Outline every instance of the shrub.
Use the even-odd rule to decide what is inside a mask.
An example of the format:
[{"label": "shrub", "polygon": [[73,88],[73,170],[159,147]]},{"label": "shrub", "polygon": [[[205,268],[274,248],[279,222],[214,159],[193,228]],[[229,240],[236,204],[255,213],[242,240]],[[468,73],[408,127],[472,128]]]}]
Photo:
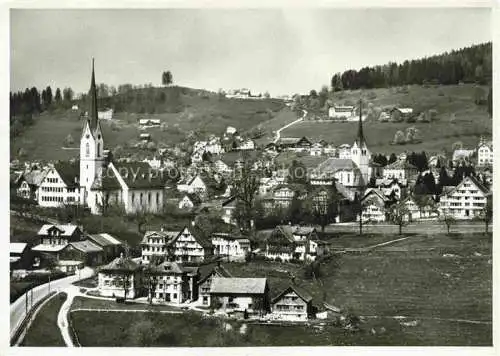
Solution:
[{"label": "shrub", "polygon": [[406,138],[404,132],[400,130],[398,131],[397,131],[394,137],[393,143],[399,145],[405,144],[406,142]]},{"label": "shrub", "polygon": [[278,257],[277,256],[274,260],[275,262],[282,263],[283,262],[282,258]]}]

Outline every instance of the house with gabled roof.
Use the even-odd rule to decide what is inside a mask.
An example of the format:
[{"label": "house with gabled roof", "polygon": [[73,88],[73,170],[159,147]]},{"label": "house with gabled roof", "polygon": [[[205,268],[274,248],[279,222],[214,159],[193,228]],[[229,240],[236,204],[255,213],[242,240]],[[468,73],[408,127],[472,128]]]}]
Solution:
[{"label": "house with gabled roof", "polygon": [[148,290],[149,297],[155,302],[165,302],[179,305],[189,300],[197,299],[197,292],[196,287],[199,274],[198,267],[189,267],[181,265],[175,262],[166,261],[155,266],[151,266],[145,270],[145,278],[154,278],[154,282]]},{"label": "house with gabled roof", "polygon": [[[375,188],[368,188],[361,199],[362,209],[362,213],[361,218],[366,222],[383,222],[387,220],[387,210],[389,206],[396,202],[396,199],[394,195],[390,196],[386,196],[382,190]],[[358,220],[360,217],[358,214]]]},{"label": "house with gabled roof", "polygon": [[146,293],[144,285],[143,270],[143,266],[135,262],[130,257],[124,257],[123,252],[120,256],[108,264],[103,266],[98,269],[98,290],[100,295],[105,297],[128,298],[133,299],[145,295]]},{"label": "house with gabled roof", "polygon": [[418,168],[407,161],[402,159],[400,159],[388,165],[383,168],[383,177],[386,179],[394,179],[392,178],[398,179],[399,182],[406,186],[408,181],[415,178],[418,174]]},{"label": "house with gabled roof", "polygon": [[316,229],[310,226],[288,225],[278,225],[269,236],[266,242],[265,257],[269,259],[275,259],[279,258],[283,261],[297,260],[304,261],[313,261],[318,257],[322,256],[325,252],[325,245],[319,239]]},{"label": "house with gabled roof", "polygon": [[146,231],[146,232],[140,244],[141,248],[142,263],[147,264],[152,260],[152,256],[167,257],[169,252],[168,248],[172,241],[176,238],[180,231],[165,231],[163,228],[159,231]]},{"label": "house with gabled roof", "polygon": [[121,252],[123,252],[123,244],[120,240],[113,236],[107,233],[100,233],[98,234],[90,234],[86,235],[86,239],[92,242],[103,249],[103,260],[106,262],[110,261],[113,258],[120,255]]},{"label": "house with gabled roof", "polygon": [[488,141],[483,138],[482,137],[477,147],[477,164],[479,167],[492,166],[493,164],[494,151],[493,150],[493,142],[490,140]]},{"label": "house with gabled roof", "polygon": [[200,273],[199,279],[197,283],[198,295],[198,300],[202,305],[207,307],[211,304],[210,293],[212,283],[215,278],[222,278],[233,277],[230,272],[218,263],[217,265],[203,265],[199,267]]},{"label": "house with gabled roof", "polygon": [[202,262],[213,255],[213,248],[211,242],[205,234],[205,233],[195,226],[187,227],[186,225],[170,243],[173,252],[171,256],[178,262]]},{"label": "house with gabled roof", "polygon": [[207,187],[204,181],[200,175],[201,174],[197,174],[192,177],[187,178],[179,183],[177,186],[178,191],[183,193],[205,195],[207,194]]},{"label": "house with gabled roof", "polygon": [[251,250],[251,245],[250,240],[246,237],[240,234],[226,233],[213,233],[211,236],[211,240],[214,251],[214,255],[220,256],[229,261],[244,261],[246,256]]},{"label": "house with gabled roof", "polygon": [[230,277],[228,278],[214,278],[210,290],[210,296],[213,304],[218,304],[216,310],[230,314],[235,313],[253,315],[261,315],[269,312],[269,287],[266,278],[240,278]]},{"label": "house with gabled roof", "polygon": [[314,316],[313,315],[312,296],[305,290],[293,284],[290,285],[271,300],[271,315],[273,319],[292,321],[305,321]]},{"label": "house with gabled roof", "polygon": [[48,172],[47,170],[30,170],[32,171],[24,172],[20,173],[17,178],[16,185],[17,195],[23,198],[38,201],[39,188],[44,179]]},{"label": "house with gabled roof", "polygon": [[234,216],[235,216],[235,212],[237,204],[237,200],[236,196],[233,196],[223,202],[222,205],[222,220],[227,224],[231,224],[235,225],[236,223]]},{"label": "house with gabled roof", "polygon": [[274,144],[279,151],[288,150],[297,152],[308,151],[313,143],[306,137],[304,136],[302,137],[282,137],[276,142]]},{"label": "house with gabled roof", "polygon": [[79,178],[78,163],[64,162],[58,162],[44,174],[39,185],[38,192],[38,204],[43,207],[60,207],[66,205],[79,204],[81,200],[80,192]]},{"label": "house with gabled roof", "polygon": [[407,220],[411,222],[413,221],[426,220],[437,220],[439,217],[439,212],[437,208],[437,204],[431,196],[427,195],[421,196],[409,196],[402,200],[402,202],[406,208],[408,212]]},{"label": "house with gabled roof", "polygon": [[443,192],[440,197],[439,210],[441,215],[450,215],[457,219],[462,219],[469,220],[479,216],[483,211],[489,199],[492,199],[492,192],[488,189],[474,176],[467,176],[455,187],[450,187],[448,190],[443,188]]}]

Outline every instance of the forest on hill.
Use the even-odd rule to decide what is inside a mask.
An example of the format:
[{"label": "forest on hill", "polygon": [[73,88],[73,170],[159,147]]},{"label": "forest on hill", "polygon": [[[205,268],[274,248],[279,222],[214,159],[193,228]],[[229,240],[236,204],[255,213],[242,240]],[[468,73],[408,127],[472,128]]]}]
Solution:
[{"label": "forest on hill", "polygon": [[488,42],[424,58],[412,60],[407,60],[400,64],[392,62],[382,65],[361,68],[360,70],[350,69],[343,72],[334,74],[331,79],[331,86],[333,91],[379,88],[415,84],[419,85],[430,84],[445,85],[465,83],[491,84],[492,76],[492,43]]}]

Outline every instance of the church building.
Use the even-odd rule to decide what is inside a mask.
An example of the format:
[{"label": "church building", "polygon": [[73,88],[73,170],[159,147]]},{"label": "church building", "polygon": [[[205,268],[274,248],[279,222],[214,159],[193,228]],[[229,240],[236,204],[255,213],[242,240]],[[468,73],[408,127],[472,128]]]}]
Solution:
[{"label": "church building", "polygon": [[112,206],[122,207],[128,214],[139,212],[149,212],[154,213],[159,212],[163,209],[164,201],[164,181],[160,172],[153,170],[146,162],[114,162],[104,154],[104,140],[97,105],[97,93],[95,81],[94,62],[92,62],[92,68],[91,85],[89,93],[90,105],[89,111],[84,125],[80,143],[80,196],[82,204],[88,206],[93,214],[101,214],[108,208]]}]

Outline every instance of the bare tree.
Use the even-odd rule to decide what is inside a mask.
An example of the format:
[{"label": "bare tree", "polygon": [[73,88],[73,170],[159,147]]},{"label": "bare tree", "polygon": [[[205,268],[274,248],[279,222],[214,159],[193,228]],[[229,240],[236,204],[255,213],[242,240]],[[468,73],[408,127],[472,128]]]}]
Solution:
[{"label": "bare tree", "polygon": [[405,204],[401,202],[400,202],[393,205],[389,208],[389,214],[388,214],[390,222],[398,226],[399,228],[399,235],[402,235],[402,228],[407,225],[409,224],[409,218],[408,220],[409,211]]},{"label": "bare tree", "polygon": [[259,173],[253,168],[253,160],[250,160],[248,156],[243,157],[243,165],[235,172],[234,183],[234,195],[240,205],[241,209],[240,214],[243,225],[242,228],[248,229],[253,228],[253,224],[255,201],[256,194],[258,190],[260,182],[259,181]]},{"label": "bare tree", "polygon": [[450,234],[450,229],[452,225],[456,224],[456,220],[452,215],[446,214],[441,218],[441,220],[446,226],[447,230],[447,234]]}]

